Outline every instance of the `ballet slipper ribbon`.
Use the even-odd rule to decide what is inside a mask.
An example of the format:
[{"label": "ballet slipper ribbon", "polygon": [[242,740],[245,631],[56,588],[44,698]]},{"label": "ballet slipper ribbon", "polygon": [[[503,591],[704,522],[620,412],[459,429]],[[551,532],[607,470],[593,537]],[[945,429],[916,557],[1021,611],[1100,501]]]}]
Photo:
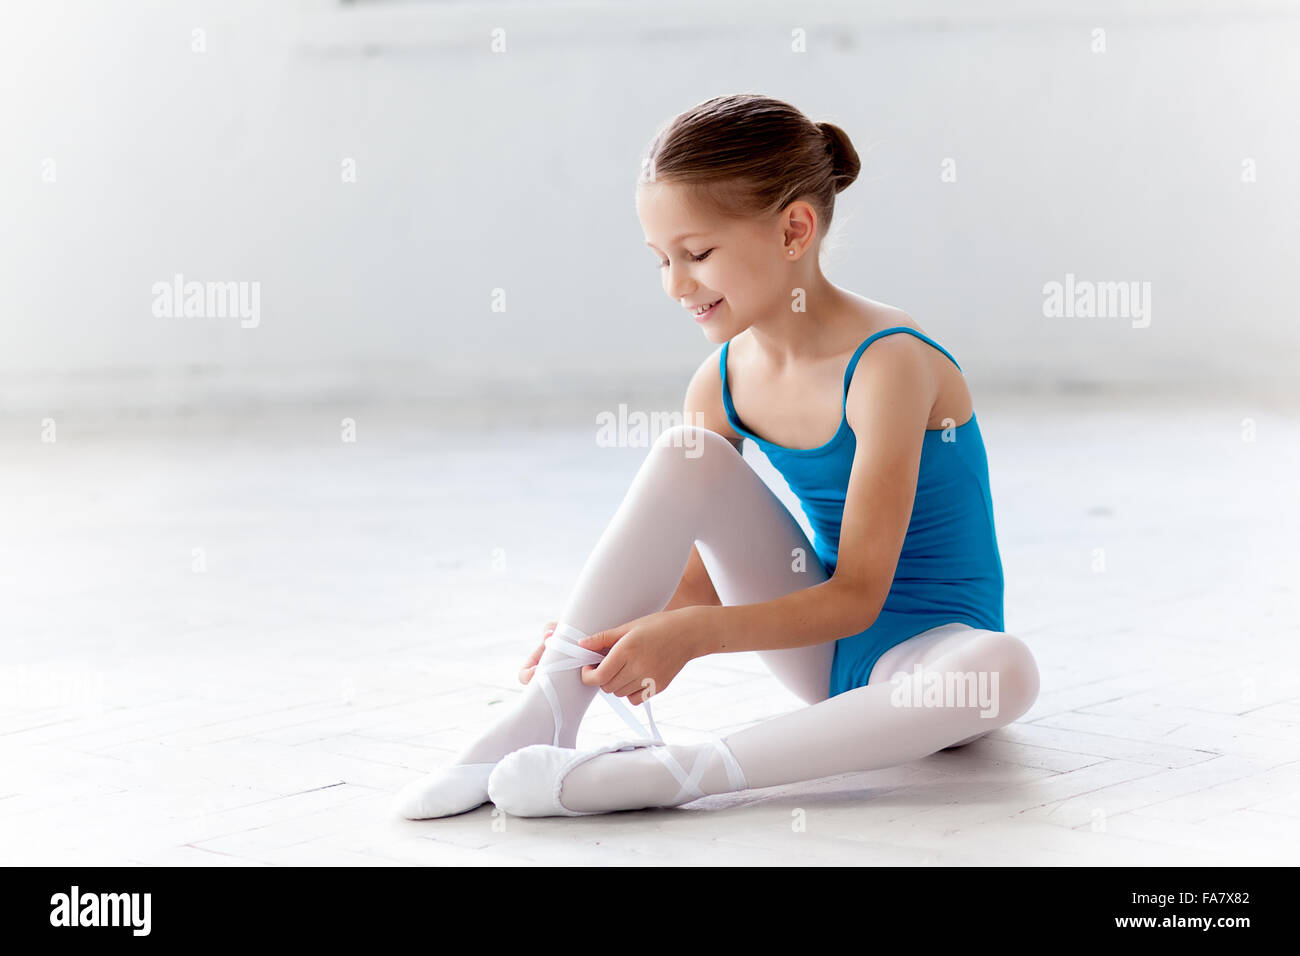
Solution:
[{"label": "ballet slipper ribbon", "polygon": [[[576,642],[589,636],[563,623],[558,623],[546,645],[567,656],[569,660],[557,660],[537,667],[536,673],[577,669],[587,665],[599,665],[604,658],[604,654],[579,646]],[[636,717],[630,705],[620,698],[601,689],[600,693],[619,717],[640,736],[647,737],[646,728]],[[554,745],[559,746],[561,712],[558,697],[550,681],[547,677],[542,686],[553,711],[555,727]],[[645,700],[644,705],[650,728],[649,738],[662,743],[662,738],[655,723],[649,701]]]}]

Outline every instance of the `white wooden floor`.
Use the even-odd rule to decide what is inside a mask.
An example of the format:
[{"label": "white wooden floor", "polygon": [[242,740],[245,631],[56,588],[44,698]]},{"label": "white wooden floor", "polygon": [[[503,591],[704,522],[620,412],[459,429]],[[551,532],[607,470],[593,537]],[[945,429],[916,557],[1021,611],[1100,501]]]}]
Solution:
[{"label": "white wooden floor", "polygon": [[[381,412],[357,412],[357,441],[340,441],[340,410],[167,424],[59,422],[56,442],[41,442],[38,423],[7,422],[0,438],[0,649],[0,863],[45,865],[506,864],[554,863],[1169,864],[1291,863],[1300,840],[1300,520],[1297,516],[1300,420],[1258,407],[1102,407],[1082,397],[1067,403],[981,404],[1007,587],[1007,626],[1035,649],[1043,676],[1040,701],[1022,720],[969,747],[897,768],[697,801],[685,808],[578,818],[524,819],[499,815],[490,804],[457,818],[409,823],[386,815],[391,792],[439,764],[521,690],[514,677],[622,494],[645,450],[596,448],[593,428],[452,431]],[[693,661],[653,707],[669,740],[725,731],[799,706],[749,654]],[[622,735],[623,724],[597,699],[578,743],[588,747]],[[1254,441],[1243,440],[1243,418],[1254,419]]]}]

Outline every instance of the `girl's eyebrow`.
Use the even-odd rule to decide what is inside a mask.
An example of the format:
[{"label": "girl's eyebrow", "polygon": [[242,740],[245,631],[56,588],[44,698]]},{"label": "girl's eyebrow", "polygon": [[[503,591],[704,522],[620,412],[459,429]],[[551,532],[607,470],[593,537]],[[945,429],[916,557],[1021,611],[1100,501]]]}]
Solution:
[{"label": "girl's eyebrow", "polygon": [[[670,240],[670,244],[677,243],[689,238],[694,238],[706,235],[702,233],[687,233]],[[644,243],[648,246],[652,246],[652,243],[648,240]]]}]

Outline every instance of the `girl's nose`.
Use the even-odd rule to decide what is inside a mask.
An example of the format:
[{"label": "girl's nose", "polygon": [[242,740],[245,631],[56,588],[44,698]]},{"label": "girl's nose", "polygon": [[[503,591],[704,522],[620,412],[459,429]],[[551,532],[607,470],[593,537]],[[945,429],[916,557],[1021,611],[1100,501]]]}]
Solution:
[{"label": "girl's nose", "polygon": [[681,304],[695,285],[685,274],[673,271],[670,275],[668,282],[668,291],[670,295]]}]

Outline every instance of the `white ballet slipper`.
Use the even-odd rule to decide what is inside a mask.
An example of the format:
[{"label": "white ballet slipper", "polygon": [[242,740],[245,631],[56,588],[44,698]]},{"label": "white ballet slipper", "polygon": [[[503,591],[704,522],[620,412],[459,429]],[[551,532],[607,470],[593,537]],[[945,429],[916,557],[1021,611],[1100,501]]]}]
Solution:
[{"label": "white ballet slipper", "polygon": [[523,817],[588,815],[600,811],[574,811],[564,806],[559,800],[564,778],[570,770],[599,755],[621,750],[628,750],[644,744],[639,742],[622,742],[584,751],[545,745],[532,745],[517,750],[503,758],[489,776],[487,787],[490,800],[499,808],[513,815]]},{"label": "white ballet slipper", "polygon": [[407,819],[418,820],[449,816],[467,812],[487,802],[487,782],[496,763],[456,764],[430,773],[405,785],[394,796],[390,804],[392,813]]},{"label": "white ballet slipper", "polygon": [[[391,808],[395,815],[413,820],[429,819],[460,814],[476,808],[489,800],[487,784],[495,763],[454,764],[405,784],[393,797]],[[565,717],[552,677],[553,673],[599,665],[605,655],[580,646],[578,642],[588,635],[562,622],[556,626],[546,646],[556,653],[545,656],[534,672],[533,682],[541,688],[552,710],[553,722],[553,746],[558,749]],[[637,733],[647,733],[626,702],[601,689],[600,693],[620,717]],[[659,737],[648,699],[644,705],[652,736]],[[572,755],[574,750],[567,748],[562,752]]]},{"label": "white ballet slipper", "polygon": [[[488,778],[488,794],[493,803],[511,815],[524,817],[593,815],[610,811],[577,811],[564,806],[559,800],[566,775],[579,765],[606,753],[648,748],[661,760],[682,786],[670,806],[675,806],[708,795],[697,785],[706,768],[705,753],[699,754],[689,776],[668,750],[663,739],[641,739],[621,742],[586,751],[579,751],[547,745],[532,745],[513,752],[501,760]],[[732,791],[749,789],[737,760],[721,738],[714,737],[709,742],[722,754]]]}]

